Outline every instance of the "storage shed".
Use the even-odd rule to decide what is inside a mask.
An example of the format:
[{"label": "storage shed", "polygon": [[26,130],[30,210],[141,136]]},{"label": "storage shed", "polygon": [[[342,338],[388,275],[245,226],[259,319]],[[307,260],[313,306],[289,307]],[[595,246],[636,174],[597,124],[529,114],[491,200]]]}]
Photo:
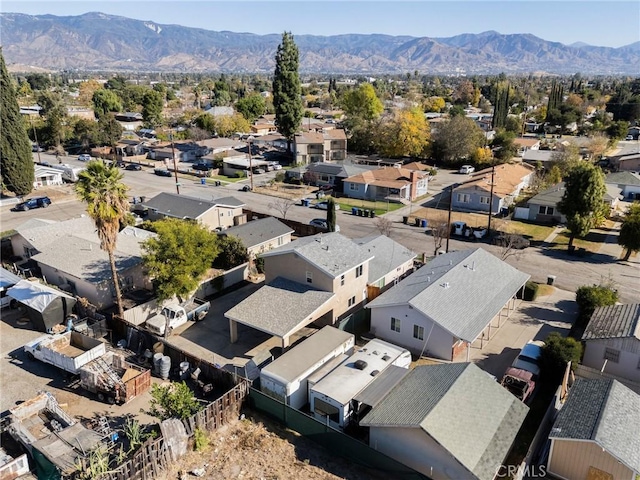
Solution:
[{"label": "storage shed", "polygon": [[49,333],[54,326],[63,323],[72,312],[76,302],[76,299],[65,293],[39,283],[31,282],[26,280],[22,280],[7,291],[8,295],[19,302],[27,308],[27,315],[33,323],[35,329]]}]

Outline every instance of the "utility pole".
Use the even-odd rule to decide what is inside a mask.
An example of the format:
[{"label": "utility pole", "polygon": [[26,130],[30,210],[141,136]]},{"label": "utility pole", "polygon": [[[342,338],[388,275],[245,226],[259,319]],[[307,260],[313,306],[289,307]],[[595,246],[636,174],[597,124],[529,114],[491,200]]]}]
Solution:
[{"label": "utility pole", "polygon": [[452,207],[452,203],[453,191],[455,184],[450,186],[450,194],[448,210],[447,232],[446,245],[445,252],[448,253],[449,251],[449,243],[451,231],[451,223]]},{"label": "utility pole", "polygon": [[28,115],[33,130],[35,142],[36,144],[36,150],[38,159],[38,163],[41,163],[40,152],[40,146],[38,140],[36,131],[31,115]]},{"label": "utility pole", "polygon": [[493,197],[494,189],[495,167],[495,165],[492,166],[491,181],[490,196],[489,209],[488,224],[487,233],[487,237],[490,237],[491,233],[491,229],[492,209]]},{"label": "utility pole", "polygon": [[173,132],[170,133],[170,134],[172,153],[173,162],[174,170],[175,183],[177,195],[180,195],[179,185],[180,187],[178,176],[175,152],[173,134]]},{"label": "utility pole", "polygon": [[253,137],[251,136],[247,139],[248,141],[248,149],[249,161],[250,183],[250,188],[252,192],[254,187],[253,180],[253,176],[254,174],[252,166],[252,145]]}]

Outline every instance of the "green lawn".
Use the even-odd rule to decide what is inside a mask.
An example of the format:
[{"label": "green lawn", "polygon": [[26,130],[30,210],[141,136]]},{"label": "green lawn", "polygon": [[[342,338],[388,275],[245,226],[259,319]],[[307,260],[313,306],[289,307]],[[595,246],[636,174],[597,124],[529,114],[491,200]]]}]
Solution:
[{"label": "green lawn", "polygon": [[230,177],[222,175],[216,175],[209,178],[205,178],[208,184],[214,182],[212,181],[218,180],[230,183],[235,183],[247,179],[247,177],[243,177],[239,178],[234,176],[235,177]]},{"label": "green lawn", "polygon": [[340,198],[335,201],[340,207],[341,210],[351,212],[352,208],[355,207],[369,210],[373,209],[376,215],[380,215],[402,208],[404,205],[400,203],[384,202],[376,201],[376,202],[357,199],[345,198]]},{"label": "green lawn", "polygon": [[[592,242],[585,239],[581,239],[576,237],[573,243],[576,249],[583,248],[589,252],[596,253],[599,249],[602,244],[596,242]],[[553,249],[562,249],[566,250],[568,248],[569,238],[569,234],[567,230],[565,230],[557,235],[553,242]]]},{"label": "green lawn", "polygon": [[543,241],[553,232],[554,228],[553,226],[538,225],[524,222],[516,221],[502,222],[499,220],[496,221],[496,228],[502,231],[519,234],[528,238],[532,241]]}]

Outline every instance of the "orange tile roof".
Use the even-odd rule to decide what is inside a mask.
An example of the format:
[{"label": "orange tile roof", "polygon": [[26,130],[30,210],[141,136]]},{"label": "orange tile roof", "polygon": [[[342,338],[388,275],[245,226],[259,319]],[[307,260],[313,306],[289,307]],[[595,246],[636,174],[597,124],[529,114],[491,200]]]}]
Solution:
[{"label": "orange tile roof", "polygon": [[[384,167],[379,169],[367,171],[357,175],[355,175],[344,180],[353,183],[366,184],[391,188],[400,188],[411,183],[411,175],[412,171],[405,168],[389,167]],[[418,173],[418,178],[424,178],[426,175]]]},{"label": "orange tile roof", "polygon": [[541,142],[536,138],[532,138],[520,137],[519,138],[515,138],[513,141],[514,144],[520,147],[530,148]]}]

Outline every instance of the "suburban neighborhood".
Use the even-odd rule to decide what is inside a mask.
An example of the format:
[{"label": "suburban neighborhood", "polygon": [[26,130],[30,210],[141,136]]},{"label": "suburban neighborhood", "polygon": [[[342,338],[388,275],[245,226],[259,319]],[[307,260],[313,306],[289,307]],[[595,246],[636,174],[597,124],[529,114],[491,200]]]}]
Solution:
[{"label": "suburban neighborhood", "polygon": [[1,247],[0,479],[97,480],[192,478],[510,479],[541,478],[607,480],[640,478],[640,109],[639,79],[597,75],[437,75],[419,71],[403,74],[315,74],[298,67],[306,43],[284,32],[269,75],[242,70],[195,75],[121,70],[47,72],[23,71],[0,55],[3,104]]}]

